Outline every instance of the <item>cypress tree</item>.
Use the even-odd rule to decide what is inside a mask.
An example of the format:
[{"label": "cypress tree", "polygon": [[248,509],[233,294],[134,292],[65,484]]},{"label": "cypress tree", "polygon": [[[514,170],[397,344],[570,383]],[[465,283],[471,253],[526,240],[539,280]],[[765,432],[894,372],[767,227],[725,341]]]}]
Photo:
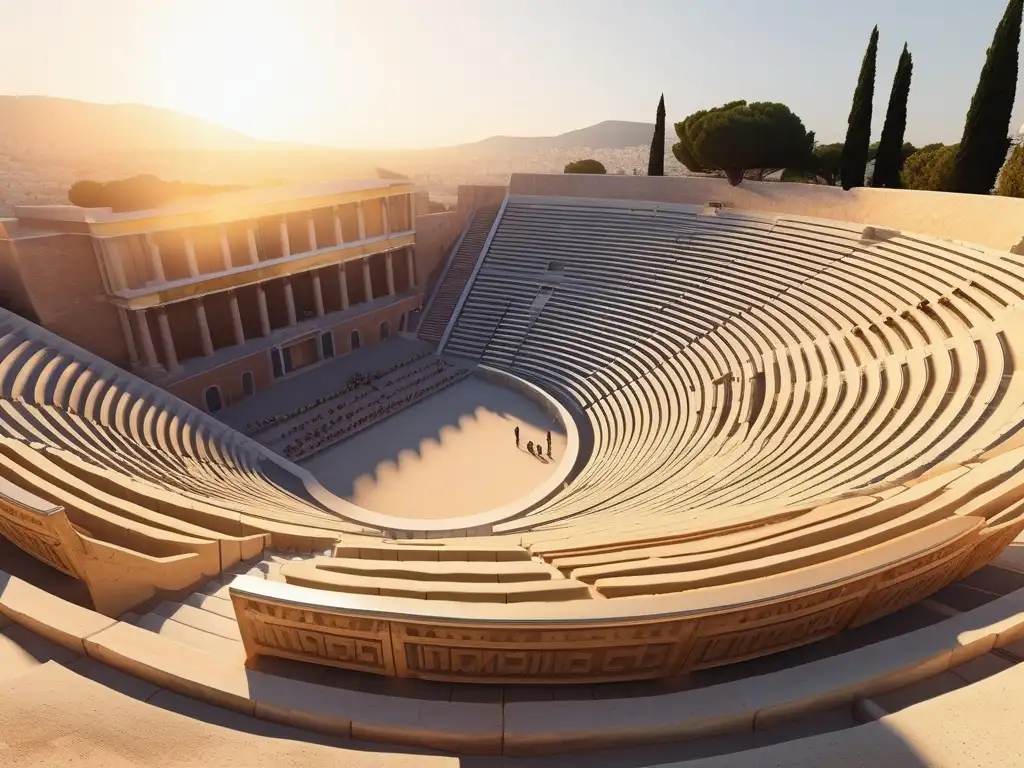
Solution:
[{"label": "cypress tree", "polygon": [[841,181],[844,189],[863,186],[868,158],[870,139],[872,107],[878,40],[878,29],[875,25],[862,64],[848,122],[848,130],[844,144],[841,168]]},{"label": "cypress tree", "polygon": [[648,171],[648,176],[664,176],[665,130],[665,113],[664,97],[662,93],[657,110],[655,127],[650,151]]},{"label": "cypress tree", "polygon": [[1018,51],[1024,0],[1010,0],[1003,17],[997,28],[966,118],[965,127],[955,162],[950,191],[977,194],[989,194],[1006,157],[1009,127],[1018,76]]},{"label": "cypress tree", "polygon": [[902,149],[907,117],[907,105],[913,68],[912,57],[905,44],[898,63],[876,159],[872,183],[873,187],[899,188],[900,184],[900,172],[902,165]]}]

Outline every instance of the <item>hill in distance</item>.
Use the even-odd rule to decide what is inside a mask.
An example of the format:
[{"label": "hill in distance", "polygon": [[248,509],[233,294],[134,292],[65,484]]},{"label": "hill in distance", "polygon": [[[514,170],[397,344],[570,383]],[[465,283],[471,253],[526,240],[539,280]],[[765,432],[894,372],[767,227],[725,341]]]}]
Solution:
[{"label": "hill in distance", "polygon": [[[380,167],[411,178],[442,200],[452,201],[460,184],[505,184],[512,172],[560,172],[566,163],[586,156],[601,160],[612,174],[645,168],[653,124],[611,120],[556,136],[536,137],[496,136],[468,144],[424,149],[364,150],[265,141],[181,112],[138,104],[102,104],[44,96],[0,96],[0,215],[11,215],[14,205],[66,203],[69,188],[78,180],[109,181],[150,174],[165,181],[244,186],[376,176]],[[673,170],[674,157],[666,154],[667,170]]]},{"label": "hill in distance", "polygon": [[261,141],[241,133],[177,111],[136,104],[102,104],[42,96],[6,96],[0,96],[0,147],[37,153],[70,156],[88,156],[97,154],[139,152],[249,150],[280,148],[284,145]]},{"label": "hill in distance", "polygon": [[[67,156],[89,156],[112,153],[218,151],[283,151],[307,149],[331,152],[351,152],[342,148],[332,148],[264,141],[202,119],[176,111],[139,104],[103,104],[45,96],[20,96],[0,95],[0,147],[37,153]],[[475,142],[449,147],[400,151],[394,154],[483,152],[516,154],[587,147],[594,149],[615,149],[649,145],[654,124],[637,122],[609,120],[554,136],[538,137],[494,136]],[[393,154],[386,149],[381,154]]]},{"label": "hill in distance", "polygon": [[480,141],[449,148],[455,150],[476,150],[517,153],[545,150],[559,150],[585,147],[595,149],[617,149],[649,145],[653,135],[654,123],[608,120],[587,127],[548,137],[528,137],[494,136]]}]

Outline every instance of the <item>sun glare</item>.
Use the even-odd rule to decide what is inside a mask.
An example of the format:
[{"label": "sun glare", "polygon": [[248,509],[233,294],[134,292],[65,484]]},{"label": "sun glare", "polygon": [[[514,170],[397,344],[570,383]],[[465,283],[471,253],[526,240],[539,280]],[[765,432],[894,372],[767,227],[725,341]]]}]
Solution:
[{"label": "sun glare", "polygon": [[307,78],[317,69],[306,64],[308,53],[287,4],[261,0],[219,0],[215,2],[193,2],[177,0],[163,7],[159,28],[161,100],[165,105],[262,138],[284,140],[309,109],[315,87]]}]

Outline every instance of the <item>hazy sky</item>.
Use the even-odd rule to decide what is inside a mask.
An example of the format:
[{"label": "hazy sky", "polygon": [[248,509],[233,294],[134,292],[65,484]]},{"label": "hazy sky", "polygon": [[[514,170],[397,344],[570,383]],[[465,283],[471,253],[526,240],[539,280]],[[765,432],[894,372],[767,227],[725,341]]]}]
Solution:
[{"label": "hazy sky", "polygon": [[[906,138],[916,143],[958,141],[984,56],[1007,0],[375,0],[0,0],[0,93],[52,95],[104,102],[138,102],[182,110],[263,138],[349,146],[433,146],[480,139],[492,134],[551,135],[607,119],[652,120],[659,95],[663,90],[671,123],[698,109],[740,98],[786,102],[822,142],[842,140],[858,69],[873,24],[880,27],[874,139],[878,138],[899,51],[906,40],[915,59]],[[1014,131],[1024,119],[1024,80],[1022,76],[1013,119]]]}]

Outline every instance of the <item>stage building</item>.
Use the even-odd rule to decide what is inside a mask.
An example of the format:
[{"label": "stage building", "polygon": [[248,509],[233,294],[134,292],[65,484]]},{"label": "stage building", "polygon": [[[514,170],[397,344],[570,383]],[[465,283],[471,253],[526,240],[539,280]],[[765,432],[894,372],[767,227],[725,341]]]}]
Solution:
[{"label": "stage building", "polygon": [[209,412],[328,359],[404,331],[409,312],[422,307],[425,278],[438,254],[426,254],[428,263],[419,265],[415,248],[416,213],[413,186],[409,181],[373,179],[272,187],[191,199],[162,209],[122,213],[71,206],[22,206],[0,224],[0,300],[74,343],[161,386]]}]

